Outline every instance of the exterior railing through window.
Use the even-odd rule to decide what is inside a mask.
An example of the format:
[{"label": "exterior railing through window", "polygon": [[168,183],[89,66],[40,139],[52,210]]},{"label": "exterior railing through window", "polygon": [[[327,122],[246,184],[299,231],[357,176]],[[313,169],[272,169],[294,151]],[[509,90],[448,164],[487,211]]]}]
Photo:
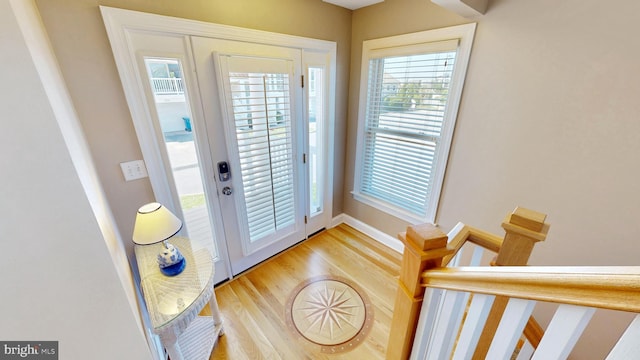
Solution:
[{"label": "exterior railing through window", "polygon": [[184,84],[182,78],[151,78],[153,88],[153,92],[157,95],[159,94],[164,95],[175,95],[184,94]]}]

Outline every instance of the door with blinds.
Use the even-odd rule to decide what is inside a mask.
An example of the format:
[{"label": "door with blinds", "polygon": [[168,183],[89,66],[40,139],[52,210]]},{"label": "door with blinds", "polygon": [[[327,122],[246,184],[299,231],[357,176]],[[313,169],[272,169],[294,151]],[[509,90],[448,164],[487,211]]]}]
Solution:
[{"label": "door with blinds", "polygon": [[305,238],[304,177],[303,170],[304,128],[302,120],[301,50],[254,44],[207,38],[192,38],[192,45],[208,133],[216,161],[218,189],[232,274],[237,274],[291,246]]}]

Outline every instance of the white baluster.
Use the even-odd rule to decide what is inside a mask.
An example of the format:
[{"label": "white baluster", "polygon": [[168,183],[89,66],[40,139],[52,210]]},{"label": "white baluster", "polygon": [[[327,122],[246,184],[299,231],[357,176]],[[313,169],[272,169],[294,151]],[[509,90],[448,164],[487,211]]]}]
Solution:
[{"label": "white baluster", "polygon": [[507,305],[486,357],[486,359],[510,359],[535,305],[535,301],[518,299],[511,299]]},{"label": "white baluster", "polygon": [[415,338],[410,357],[411,360],[425,359],[428,345],[433,334],[437,317],[440,307],[440,302],[444,292],[444,290],[432,288],[426,288],[423,302],[416,330]]},{"label": "white baluster", "polygon": [[444,295],[440,310],[437,317],[435,327],[432,338],[427,350],[428,351],[426,359],[432,359],[436,360],[449,358],[455,341],[456,340],[467,302],[469,297],[469,293],[453,291],[447,290]]},{"label": "white baluster", "polygon": [[616,360],[637,359],[640,353],[640,336],[640,315],[637,315],[631,323],[607,357],[606,360]]},{"label": "white baluster", "polygon": [[563,304],[559,306],[534,354],[532,360],[543,360],[566,359],[589,322],[595,311],[595,308],[583,307]]},{"label": "white baluster", "polygon": [[490,295],[478,294],[474,294],[469,308],[467,314],[453,357],[453,360],[462,360],[471,359],[483,329],[494,300],[496,296]]}]

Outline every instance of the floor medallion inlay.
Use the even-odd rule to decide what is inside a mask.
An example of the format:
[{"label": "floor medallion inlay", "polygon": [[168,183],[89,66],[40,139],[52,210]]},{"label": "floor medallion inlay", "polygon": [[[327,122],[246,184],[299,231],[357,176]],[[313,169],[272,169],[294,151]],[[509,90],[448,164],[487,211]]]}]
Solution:
[{"label": "floor medallion inlay", "polygon": [[348,351],[362,342],[369,331],[372,324],[373,316],[371,305],[366,294],[354,284],[346,279],[327,276],[322,276],[305,281],[294,290],[287,304],[287,322],[289,326],[305,339],[320,346],[322,352],[333,353]]}]

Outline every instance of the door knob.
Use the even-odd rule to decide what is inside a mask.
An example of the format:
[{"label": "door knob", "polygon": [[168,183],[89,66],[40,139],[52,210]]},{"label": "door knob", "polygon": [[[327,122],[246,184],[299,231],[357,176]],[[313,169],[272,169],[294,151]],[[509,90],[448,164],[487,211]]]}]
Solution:
[{"label": "door knob", "polygon": [[233,191],[232,191],[231,187],[227,186],[226,186],[222,189],[222,193],[225,195],[231,195]]}]

